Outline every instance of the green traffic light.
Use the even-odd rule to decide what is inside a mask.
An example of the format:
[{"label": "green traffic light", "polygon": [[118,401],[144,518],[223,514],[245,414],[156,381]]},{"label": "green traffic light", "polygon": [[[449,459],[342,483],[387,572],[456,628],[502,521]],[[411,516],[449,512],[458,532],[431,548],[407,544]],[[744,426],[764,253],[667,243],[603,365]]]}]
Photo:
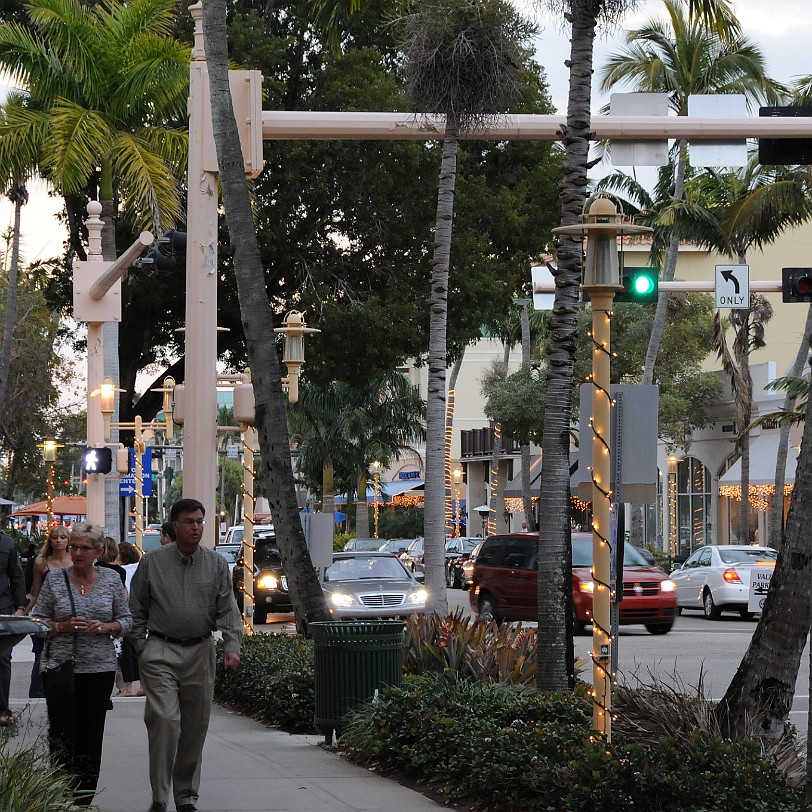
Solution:
[{"label": "green traffic light", "polygon": [[654,283],[651,277],[643,275],[638,275],[633,281],[634,292],[639,295],[645,295],[651,293],[654,288]]}]

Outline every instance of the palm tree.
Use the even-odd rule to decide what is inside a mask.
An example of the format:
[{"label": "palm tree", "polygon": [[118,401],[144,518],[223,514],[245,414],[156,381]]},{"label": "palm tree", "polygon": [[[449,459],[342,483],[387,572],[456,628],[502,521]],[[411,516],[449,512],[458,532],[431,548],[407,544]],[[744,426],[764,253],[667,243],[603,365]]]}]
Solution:
[{"label": "palm tree", "polygon": [[[664,0],[669,21],[651,20],[640,27],[626,32],[626,45],[620,52],[609,57],[601,72],[601,89],[606,92],[620,85],[631,85],[635,91],[665,93],[669,94],[671,107],[680,117],[688,114],[689,95],[715,93],[719,94],[744,93],[749,105],[759,101],[778,102],[781,90],[766,77],[763,57],[758,47],[744,37],[732,35],[722,39],[713,26],[702,19],[690,16],[684,0]],[[661,277],[667,282],[673,279],[676,266],[680,234],[674,223],[683,199],[687,160],[687,144],[681,140],[675,147],[678,155],[670,189],[671,205],[663,206],[656,224],[668,234],[665,266]],[[659,298],[653,321],[642,383],[652,384],[657,354],[662,340],[667,310],[668,294],[663,292]]]},{"label": "palm tree", "polygon": [[203,5],[203,33],[208,66],[212,119],[226,222],[234,255],[234,266],[256,407],[256,426],[269,501],[298,626],[305,633],[311,622],[329,620],[328,608],[308,550],[299,514],[291,458],[285,394],[282,389],[280,363],[275,342],[269,338],[268,324],[273,321],[253,218],[250,192],[244,173],[244,163],[231,97],[228,74],[228,51],[226,27],[226,5],[224,0],[208,0]]},{"label": "palm tree", "polygon": [[454,192],[459,134],[508,109],[518,94],[520,47],[534,29],[505,0],[418,0],[399,21],[404,59],[403,71],[406,89],[414,109],[420,113],[445,114],[446,122],[439,179],[429,300],[429,332],[425,506],[424,511],[426,578],[430,610],[446,614],[444,535],[445,519],[445,445],[447,344],[446,335]]},{"label": "palm tree", "polygon": [[[547,399],[544,416],[543,461],[541,480],[538,608],[540,637],[544,644],[538,647],[536,686],[542,690],[563,690],[575,684],[570,605],[570,551],[569,434],[572,406],[582,245],[578,239],[563,237],[558,240],[555,301],[550,323],[551,337],[547,378]],[[586,197],[588,153],[591,133],[591,89],[595,32],[599,23],[611,25],[635,5],[634,0],[536,0],[541,4],[561,13],[571,27],[570,77],[564,143],[561,226],[579,223]],[[691,16],[712,21],[721,38],[738,33],[739,27],[728,0],[690,0]]]},{"label": "palm tree", "polygon": [[[189,47],[171,37],[175,5],[169,0],[110,1],[87,8],[76,0],[29,0],[26,4],[30,27],[11,21],[0,23],[0,70],[24,89],[25,103],[17,108],[16,127],[4,126],[0,132],[5,154],[19,150],[36,158],[40,172],[65,196],[68,206],[75,195],[97,196],[102,206],[102,249],[105,260],[116,259],[115,230],[116,200],[122,201],[125,218],[136,228],[163,230],[180,218],[182,210],[179,180],[185,165],[187,139],[182,127],[165,126],[167,121],[182,123],[188,94]],[[105,373],[118,380],[118,324],[109,322],[103,331]],[[118,494],[114,480],[106,486],[106,524],[115,537],[119,531]],[[71,241],[75,250],[82,254],[78,222],[72,222]]]}]

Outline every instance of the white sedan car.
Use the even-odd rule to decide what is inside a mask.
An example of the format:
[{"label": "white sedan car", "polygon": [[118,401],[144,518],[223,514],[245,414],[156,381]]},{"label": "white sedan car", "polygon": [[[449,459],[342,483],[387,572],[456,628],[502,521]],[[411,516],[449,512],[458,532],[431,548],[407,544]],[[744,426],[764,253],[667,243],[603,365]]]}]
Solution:
[{"label": "white sedan car", "polygon": [[701,609],[707,619],[716,620],[724,610],[738,611],[742,618],[750,618],[753,614],[748,608],[751,569],[755,566],[770,567],[776,565],[777,551],[773,548],[744,545],[706,545],[695,551],[680,568],[676,569],[670,576],[677,586],[678,609]]}]

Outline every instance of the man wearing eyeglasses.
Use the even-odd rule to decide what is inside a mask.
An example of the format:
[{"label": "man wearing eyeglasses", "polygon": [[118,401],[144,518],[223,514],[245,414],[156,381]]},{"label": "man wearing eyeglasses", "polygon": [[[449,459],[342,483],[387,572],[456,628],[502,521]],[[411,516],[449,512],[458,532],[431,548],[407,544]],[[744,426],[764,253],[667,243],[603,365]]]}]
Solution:
[{"label": "man wearing eyeglasses", "polygon": [[145,720],[149,742],[149,769],[153,801],[149,812],[165,812],[171,789],[178,812],[196,812],[199,789],[202,751],[208,727],[214,685],[215,647],[212,632],[219,629],[223,633],[225,669],[238,668],[243,628],[225,559],[214,551],[200,546],[205,522],[203,505],[195,499],[182,499],[171,507],[170,518],[176,537],[175,542],[156,549],[142,558],[132,580],[129,604],[133,615],[133,630],[130,638],[138,654],[146,692]]}]

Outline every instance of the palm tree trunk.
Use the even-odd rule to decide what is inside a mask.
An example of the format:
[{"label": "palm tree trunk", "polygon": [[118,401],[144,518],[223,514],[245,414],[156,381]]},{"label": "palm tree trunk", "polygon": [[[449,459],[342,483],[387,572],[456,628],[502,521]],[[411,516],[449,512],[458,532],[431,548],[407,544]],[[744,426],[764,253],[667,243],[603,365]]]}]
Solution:
[{"label": "palm tree trunk", "polygon": [[[786,462],[788,453],[790,426],[788,422],[781,425],[776,459],[775,482],[775,489],[769,513],[769,524],[767,537],[764,542],[778,549],[783,545],[784,494]],[[809,356],[812,333],[812,304],[810,304],[802,337],[797,354],[789,375],[798,379],[802,374]],[[788,411],[793,410],[796,398],[786,395],[783,405],[783,410]]]},{"label": "palm tree trunk", "polygon": [[[642,384],[652,384],[654,368],[664,332],[667,314],[669,293],[664,292],[659,294],[654,316],[644,365]],[[687,144],[684,140],[679,143],[678,161],[675,174],[675,181],[673,199],[678,202],[684,199],[684,181],[687,162]],[[663,281],[673,281],[678,258],[679,246],[679,235],[674,232],[671,236],[666,254],[666,261],[662,276]]]},{"label": "palm tree trunk", "polygon": [[[571,237],[561,237],[558,241],[555,301],[550,324],[551,336],[544,421],[543,460],[539,506],[540,528],[538,563],[538,630],[536,686],[541,690],[564,690],[573,688],[575,683],[572,634],[571,585],[571,510],[569,480],[569,449],[581,266],[582,242]],[[561,225],[579,224],[586,195],[587,183],[586,171],[591,127],[591,84],[596,20],[604,5],[600,0],[570,4],[568,19],[572,22],[569,91],[564,146]]]},{"label": "palm tree trunk", "polygon": [[780,737],[793,700],[795,684],[802,654],[810,628],[810,586],[812,582],[812,535],[808,532],[812,521],[812,396],[807,402],[802,444],[785,532],[785,542],[778,559],[760,621],[756,627],[747,651],[716,712],[723,726],[723,735],[731,736],[744,735],[748,725],[760,735],[776,738]]},{"label": "palm tree trunk", "polygon": [[458,146],[458,125],[454,116],[450,114],[447,118],[440,173],[437,204],[429,302],[429,335],[424,523],[426,588],[429,596],[428,609],[444,617],[448,611],[445,581],[444,514],[445,491],[444,486],[447,346],[446,335],[447,327],[448,285]]},{"label": "palm tree trunk", "polygon": [[335,504],[334,467],[332,462],[326,462],[323,467],[322,474],[322,512],[327,513],[335,513]]},{"label": "palm tree trunk", "polygon": [[356,510],[356,536],[359,538],[371,538],[369,522],[369,509],[367,499],[367,477],[365,473],[359,476],[357,486],[357,497],[355,506]]},{"label": "palm tree trunk", "polygon": [[234,256],[234,266],[248,357],[252,373],[257,430],[269,501],[298,627],[305,632],[310,622],[329,620],[329,612],[306,543],[299,515],[290,452],[285,395],[282,389],[280,365],[274,341],[269,336],[268,325],[273,321],[253,219],[251,203],[229,87],[226,24],[226,8],[224,0],[203,0],[203,31],[208,65],[213,127],[225,215]]},{"label": "palm tree trunk", "polygon": [[20,185],[14,187],[8,195],[10,200],[14,203],[14,220],[12,232],[12,242],[7,287],[6,303],[2,341],[0,348],[0,415],[4,410],[11,364],[12,351],[14,340],[14,331],[17,315],[17,292],[19,276],[21,216],[22,207],[27,200],[27,193],[24,186]]}]

